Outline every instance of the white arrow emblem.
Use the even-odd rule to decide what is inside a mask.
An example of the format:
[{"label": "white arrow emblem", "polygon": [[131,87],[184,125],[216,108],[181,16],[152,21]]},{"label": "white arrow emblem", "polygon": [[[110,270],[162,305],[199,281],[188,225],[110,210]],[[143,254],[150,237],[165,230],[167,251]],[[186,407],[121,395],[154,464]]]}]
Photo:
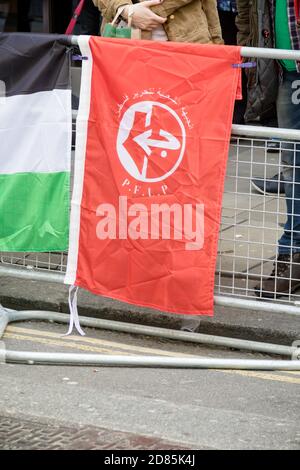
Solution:
[{"label": "white arrow emblem", "polygon": [[[147,155],[150,156],[152,151],[151,152],[151,147],[153,147],[165,149],[176,150],[180,148],[180,142],[175,136],[168,132],[160,129],[159,134],[160,136],[165,138],[165,140],[161,140],[149,139],[152,135],[153,130],[148,130],[141,134],[140,134],[133,139],[137,144],[141,146]],[[162,155],[165,156],[167,155]]]}]

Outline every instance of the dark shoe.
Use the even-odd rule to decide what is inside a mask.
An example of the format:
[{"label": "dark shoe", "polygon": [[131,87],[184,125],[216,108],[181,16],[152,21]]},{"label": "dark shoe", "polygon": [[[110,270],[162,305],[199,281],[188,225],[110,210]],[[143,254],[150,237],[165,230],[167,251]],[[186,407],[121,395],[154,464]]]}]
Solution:
[{"label": "dark shoe", "polygon": [[277,174],[272,177],[267,179],[259,178],[252,179],[251,182],[252,185],[259,193],[264,194],[272,195],[275,194],[284,194],[285,192],[283,177],[282,173],[278,174]]},{"label": "dark shoe", "polygon": [[261,281],[254,289],[257,296],[261,298],[270,298],[274,299],[291,294],[300,287],[300,253],[294,253],[292,257],[292,263],[290,259],[290,255],[279,255],[277,259],[274,263],[274,267],[270,277]]}]

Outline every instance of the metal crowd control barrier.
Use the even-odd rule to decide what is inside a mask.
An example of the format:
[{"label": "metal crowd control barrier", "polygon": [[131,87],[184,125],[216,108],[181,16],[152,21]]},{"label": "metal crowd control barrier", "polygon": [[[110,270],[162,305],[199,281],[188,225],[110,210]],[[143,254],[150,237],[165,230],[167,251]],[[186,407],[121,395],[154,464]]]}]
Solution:
[{"label": "metal crowd control barrier", "polygon": [[[215,288],[216,303],[220,304],[281,313],[300,315],[300,290],[269,301],[258,300],[254,293],[254,286],[270,275],[277,252],[278,240],[281,236],[286,219],[286,208],[285,195],[280,192],[280,183],[283,183],[282,174],[281,151],[290,146],[295,150],[296,142],[300,142],[300,131],[295,130],[249,126],[233,126],[231,150],[229,156],[223,201],[222,218],[219,241]],[[260,194],[252,184],[255,177],[267,182],[275,175],[279,175],[278,180],[278,192],[271,194]],[[276,144],[279,149],[272,149],[273,154],[269,152],[269,143]]]},{"label": "metal crowd control barrier", "polygon": [[[267,179],[281,172],[280,152],[288,144],[295,148],[296,142],[300,141],[300,130],[283,129],[254,126],[240,126],[232,125],[232,138],[225,187],[219,245],[215,287],[215,304],[225,306],[300,316],[300,290],[281,298],[269,301],[258,300],[254,293],[253,287],[263,277],[269,275],[276,253],[278,239],[283,229],[286,214],[284,197],[279,194],[268,195],[255,192],[252,186],[252,179],[256,177]],[[266,361],[187,359],[176,361],[159,358],[135,358],[105,357],[97,355],[80,355],[64,354],[56,355],[50,354],[7,352],[6,360],[45,363],[93,364],[118,365],[214,368],[290,369],[300,370],[300,357],[298,345],[289,347],[176,331],[95,319],[81,318],[82,325],[194,342],[291,356],[294,361]],[[0,253],[0,275],[46,282],[63,282],[67,259],[67,253]],[[15,312],[3,309],[0,305],[0,340],[8,322],[32,319],[49,320],[66,323],[69,316],[47,312]],[[271,49],[242,48],[242,57],[300,60],[300,51],[287,51]],[[268,152],[268,145],[270,141],[278,143],[279,151],[272,154]],[[72,43],[78,43],[75,36]]]}]

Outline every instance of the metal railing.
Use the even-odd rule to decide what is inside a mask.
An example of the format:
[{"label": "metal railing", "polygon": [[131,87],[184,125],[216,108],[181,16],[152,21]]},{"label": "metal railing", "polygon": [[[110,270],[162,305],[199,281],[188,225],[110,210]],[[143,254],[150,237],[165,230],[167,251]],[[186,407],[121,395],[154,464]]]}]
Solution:
[{"label": "metal railing", "polygon": [[[282,231],[286,216],[285,201],[281,194],[258,194],[252,187],[252,180],[256,177],[267,179],[281,172],[280,152],[288,145],[295,146],[300,139],[300,131],[296,130],[271,128],[252,126],[233,126],[223,203],[222,221],[220,232],[215,288],[215,303],[221,305],[291,314],[300,315],[300,291],[275,300],[267,301],[258,300],[254,293],[254,285],[270,274],[277,249],[277,241]],[[67,253],[0,253],[0,274],[46,281],[62,282],[67,262]],[[268,49],[242,48],[243,57],[286,58],[300,60],[300,51],[287,51]],[[268,141],[278,141],[279,148],[277,153],[268,154]],[[76,38],[72,41],[76,44]]]},{"label": "metal railing", "polygon": [[[254,291],[254,286],[260,283],[262,279],[269,277],[277,254],[278,241],[283,231],[286,218],[286,207],[285,196],[280,189],[283,184],[281,154],[282,150],[292,147],[295,151],[296,142],[300,140],[300,131],[250,126],[233,126],[233,137],[229,156],[223,201],[223,207],[218,252],[218,260],[216,274],[215,291],[217,296],[226,296],[253,301],[257,300]],[[268,194],[259,193],[252,183],[256,177],[267,183],[274,175],[279,175],[277,182],[277,192]],[[272,303],[294,306],[300,305],[300,290],[272,300]],[[276,143],[279,149],[269,152],[269,142]],[[268,303],[260,302],[260,310],[269,309]]]}]

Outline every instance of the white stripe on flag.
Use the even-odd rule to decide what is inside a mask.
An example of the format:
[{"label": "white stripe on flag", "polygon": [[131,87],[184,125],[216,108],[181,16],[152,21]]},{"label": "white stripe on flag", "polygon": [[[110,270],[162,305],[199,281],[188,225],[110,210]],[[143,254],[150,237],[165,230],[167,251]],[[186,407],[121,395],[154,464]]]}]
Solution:
[{"label": "white stripe on flag", "polygon": [[67,270],[64,282],[65,284],[74,285],[76,278],[79,244],[81,205],[83,189],[87,139],[88,122],[90,111],[91,91],[91,87],[93,63],[93,59],[89,44],[90,36],[79,36],[78,42],[82,55],[88,58],[83,61],[82,68],[81,86],[80,95],[80,101],[76,126],[76,143],[73,190],[71,206],[70,232]]},{"label": "white stripe on flag", "polygon": [[5,98],[0,105],[0,140],[1,144],[0,159],[0,174],[9,174],[35,172],[45,173],[70,171],[72,123],[71,100],[71,90],[61,90],[46,91],[25,95],[18,95]]}]

